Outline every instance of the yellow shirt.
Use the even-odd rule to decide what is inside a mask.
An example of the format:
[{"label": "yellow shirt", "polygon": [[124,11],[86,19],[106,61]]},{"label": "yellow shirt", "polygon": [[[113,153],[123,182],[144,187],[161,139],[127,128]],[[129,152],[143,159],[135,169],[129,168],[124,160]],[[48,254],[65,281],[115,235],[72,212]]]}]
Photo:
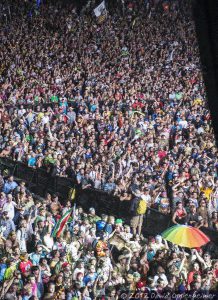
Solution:
[{"label": "yellow shirt", "polygon": [[37,117],[38,122],[40,122],[44,115],[44,113],[42,112],[40,112]]},{"label": "yellow shirt", "polygon": [[16,265],[11,265],[13,266],[8,267],[5,272],[4,276],[4,280],[7,280],[12,279],[14,271],[16,270]]},{"label": "yellow shirt", "polygon": [[199,98],[197,98],[195,99],[193,104],[196,105],[202,105],[202,100]]},{"label": "yellow shirt", "polygon": [[207,199],[210,200],[210,196],[212,192],[212,189],[210,188],[202,188],[204,187],[200,188],[200,191],[203,192]]}]

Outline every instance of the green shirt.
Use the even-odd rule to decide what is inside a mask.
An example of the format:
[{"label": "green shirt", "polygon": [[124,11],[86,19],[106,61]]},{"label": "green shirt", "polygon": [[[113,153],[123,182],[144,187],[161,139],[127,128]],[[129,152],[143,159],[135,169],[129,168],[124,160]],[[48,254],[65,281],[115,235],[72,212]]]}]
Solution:
[{"label": "green shirt", "polygon": [[176,98],[177,100],[181,100],[181,99],[183,95],[182,93],[176,93]]},{"label": "green shirt", "polygon": [[26,135],[26,140],[27,142],[31,142],[32,140],[32,136],[30,135]]},{"label": "green shirt", "polygon": [[142,136],[142,131],[140,129],[136,129],[135,132],[135,134],[140,136],[141,134]]},{"label": "green shirt", "polygon": [[54,158],[49,155],[49,157],[48,155],[45,159],[45,163],[49,163],[54,164],[56,161]]},{"label": "green shirt", "polygon": [[4,280],[8,280],[12,279],[14,271],[17,269],[16,265],[15,265],[8,267],[5,272],[4,276]]},{"label": "green shirt", "polygon": [[39,97],[37,95],[34,99],[34,102],[37,103],[38,103],[39,99]]},{"label": "green shirt", "polygon": [[58,96],[54,95],[53,96],[52,95],[50,99],[51,101],[52,102],[58,102],[59,99]]}]

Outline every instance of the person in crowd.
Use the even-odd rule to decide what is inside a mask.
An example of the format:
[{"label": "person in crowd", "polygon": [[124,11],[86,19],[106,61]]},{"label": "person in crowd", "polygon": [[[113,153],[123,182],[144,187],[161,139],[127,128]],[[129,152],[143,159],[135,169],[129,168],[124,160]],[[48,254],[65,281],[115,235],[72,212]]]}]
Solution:
[{"label": "person in crowd", "polygon": [[187,213],[181,202],[178,201],[176,204],[176,208],[174,213],[173,215],[172,222],[175,224],[185,224],[186,222]]}]

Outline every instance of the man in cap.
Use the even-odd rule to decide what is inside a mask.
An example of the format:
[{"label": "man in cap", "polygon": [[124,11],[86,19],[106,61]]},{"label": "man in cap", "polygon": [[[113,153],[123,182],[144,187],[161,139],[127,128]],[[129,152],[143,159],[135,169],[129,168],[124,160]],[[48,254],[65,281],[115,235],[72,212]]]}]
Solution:
[{"label": "man in cap", "polygon": [[95,210],[92,206],[89,210],[88,219],[91,224],[93,224],[100,219],[97,215],[96,216]]}]

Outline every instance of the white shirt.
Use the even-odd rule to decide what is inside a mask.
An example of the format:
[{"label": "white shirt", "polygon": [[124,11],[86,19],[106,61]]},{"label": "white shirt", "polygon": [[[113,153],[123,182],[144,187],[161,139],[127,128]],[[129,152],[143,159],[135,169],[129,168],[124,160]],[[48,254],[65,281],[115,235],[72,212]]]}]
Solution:
[{"label": "white shirt", "polygon": [[163,274],[157,275],[155,275],[154,278],[153,282],[156,286],[157,282],[157,280],[160,278],[161,279],[165,282],[165,286],[166,284],[167,286],[168,282],[166,275],[162,273]]},{"label": "white shirt", "polygon": [[6,211],[8,212],[8,216],[11,221],[13,219],[15,214],[15,210],[14,207],[16,207],[16,203],[13,201],[9,202],[6,202],[3,206],[3,212]]},{"label": "white shirt", "polygon": [[47,234],[45,238],[44,236],[43,242],[46,247],[51,250],[53,248],[54,242],[53,238],[48,235]]},{"label": "white shirt", "polygon": [[49,116],[45,115],[47,116],[43,116],[42,121],[42,125],[44,125],[48,123],[49,123]]},{"label": "white shirt", "polygon": [[76,260],[77,260],[78,256],[77,253],[78,253],[77,249],[74,244],[74,243],[69,244],[71,245],[67,245],[67,250],[70,254],[73,259]]},{"label": "white shirt", "polygon": [[90,179],[93,181],[95,181],[96,177],[96,172],[95,171],[91,171],[89,174]]},{"label": "white shirt", "polygon": [[179,120],[179,126],[180,124],[183,128],[187,128],[188,124],[189,123],[185,120],[181,120],[180,122]]},{"label": "white shirt", "polygon": [[23,116],[26,112],[26,109],[22,108],[24,109],[22,109],[18,111],[18,115],[19,117]]},{"label": "white shirt", "polygon": [[129,241],[133,236],[133,234],[131,233],[125,232],[121,232],[120,234],[125,240]]},{"label": "white shirt", "polygon": [[77,280],[76,279],[78,273],[82,273],[84,277],[84,273],[85,271],[83,266],[83,268],[79,269],[81,268],[76,268],[73,273],[73,280]]},{"label": "white shirt", "polygon": [[141,128],[145,131],[147,131],[148,126],[145,122],[141,121],[140,120],[139,124]]},{"label": "white shirt", "polygon": [[85,244],[91,246],[94,241],[96,238],[95,236],[91,236],[90,234],[88,235],[86,235],[85,240]]},{"label": "white shirt", "polygon": [[148,195],[141,194],[141,198],[144,200],[148,203],[151,201],[151,197],[148,193]]},{"label": "white shirt", "polygon": [[26,242],[28,239],[28,234],[26,229],[20,229],[16,232],[18,233],[16,234],[19,245],[19,248],[21,252],[25,252],[27,251]]}]

